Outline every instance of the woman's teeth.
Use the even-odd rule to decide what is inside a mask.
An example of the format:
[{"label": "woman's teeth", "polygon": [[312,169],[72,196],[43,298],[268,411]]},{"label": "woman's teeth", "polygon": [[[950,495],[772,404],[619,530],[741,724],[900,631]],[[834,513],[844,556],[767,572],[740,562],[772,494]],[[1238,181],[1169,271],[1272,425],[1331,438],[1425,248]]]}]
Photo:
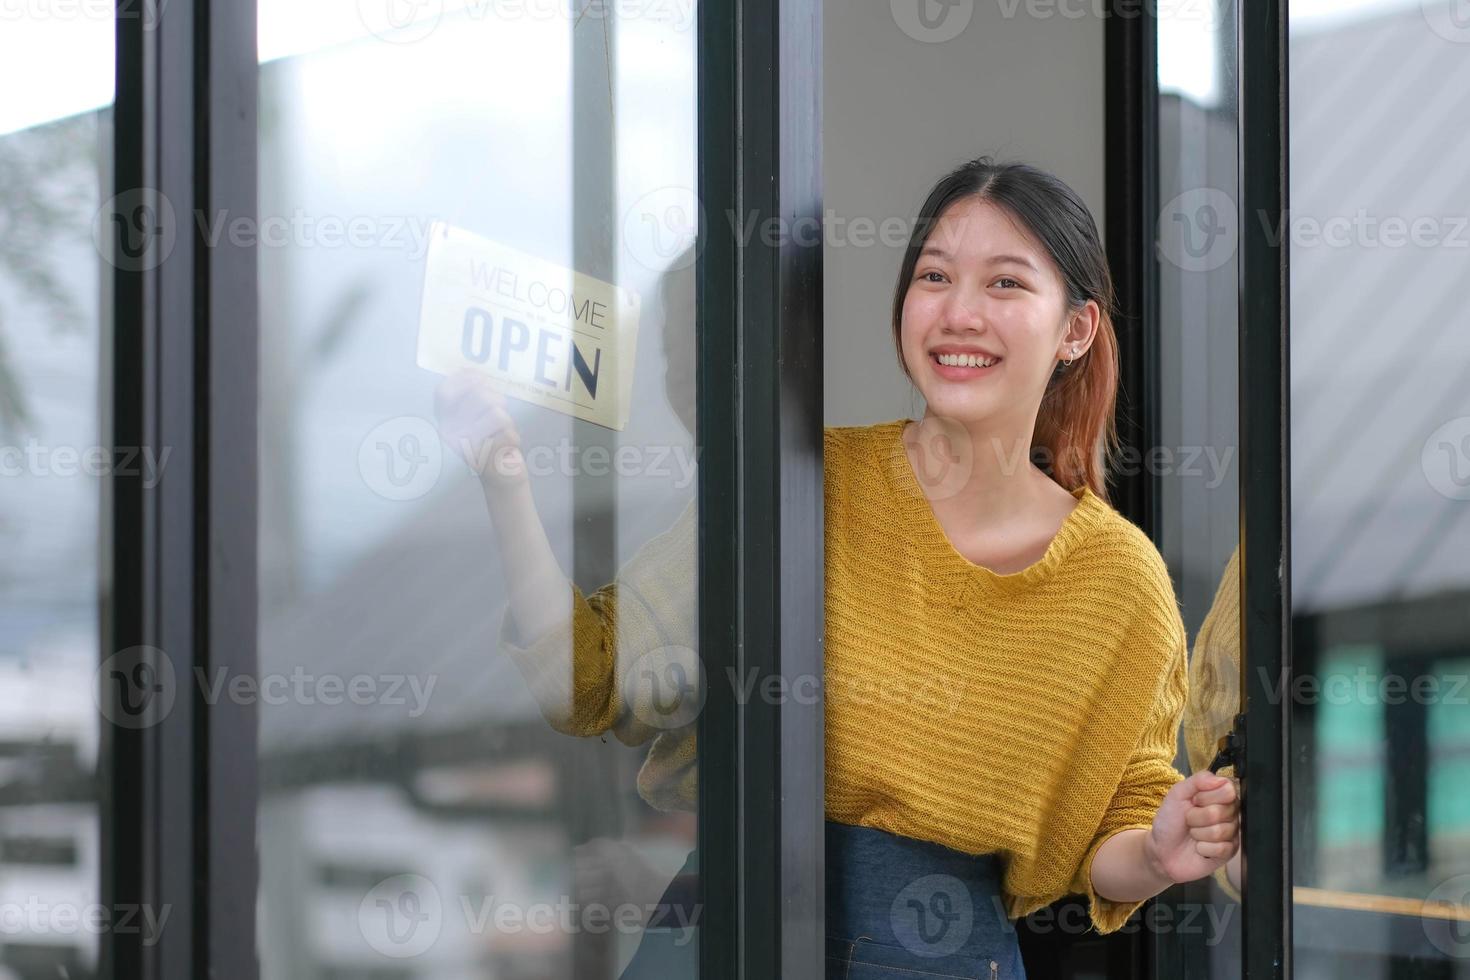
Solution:
[{"label": "woman's teeth", "polygon": [[950,366],[987,367],[995,363],[999,358],[984,358],[977,355],[955,354],[936,354],[936,358],[941,365]]}]

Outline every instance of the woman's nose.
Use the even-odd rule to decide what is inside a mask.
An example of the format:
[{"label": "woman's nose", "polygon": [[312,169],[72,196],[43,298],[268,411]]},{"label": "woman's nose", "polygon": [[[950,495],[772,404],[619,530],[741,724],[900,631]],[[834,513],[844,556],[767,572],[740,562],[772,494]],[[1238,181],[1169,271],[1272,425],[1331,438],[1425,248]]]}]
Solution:
[{"label": "woman's nose", "polygon": [[944,326],[951,330],[975,330],[984,328],[984,315],[981,303],[973,297],[962,295],[954,295],[947,304],[943,318]]}]

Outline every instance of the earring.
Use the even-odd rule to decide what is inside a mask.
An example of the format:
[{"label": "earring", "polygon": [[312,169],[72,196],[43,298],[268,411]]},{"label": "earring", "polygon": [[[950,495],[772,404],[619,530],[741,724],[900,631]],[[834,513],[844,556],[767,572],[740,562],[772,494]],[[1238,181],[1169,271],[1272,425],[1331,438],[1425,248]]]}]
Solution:
[{"label": "earring", "polygon": [[1067,366],[1070,366],[1078,355],[1078,345],[1074,344],[1071,350],[1072,357],[1064,359],[1063,364]]}]

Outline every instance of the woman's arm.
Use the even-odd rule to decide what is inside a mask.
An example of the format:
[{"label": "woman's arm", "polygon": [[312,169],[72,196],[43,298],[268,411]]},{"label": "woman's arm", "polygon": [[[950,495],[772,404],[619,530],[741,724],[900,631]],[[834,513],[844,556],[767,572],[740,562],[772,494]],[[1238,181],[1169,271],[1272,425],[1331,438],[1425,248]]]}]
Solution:
[{"label": "woman's arm", "polygon": [[478,475],[494,530],[509,601],[499,635],[499,648],[516,663],[548,723],[566,735],[589,736],[611,731],[627,745],[641,744],[662,730],[678,726],[693,704],[683,704],[687,679],[699,676],[694,646],[694,517],[692,503],[671,530],[650,540],[619,572],[615,580],[587,596],[563,574],[535,507],[517,432],[501,395],[477,372],[463,371],[443,381],[435,395],[441,435]]},{"label": "woman's arm", "polygon": [[1195,880],[1206,876],[1228,861],[1237,861],[1239,850],[1239,825],[1234,780],[1204,771],[1179,782],[1168,792],[1151,829],[1132,828],[1120,831],[1106,840],[1098,850],[1091,867],[1091,883],[1098,894],[1113,902],[1138,902],[1158,894],[1171,884]]},{"label": "woman's arm", "polygon": [[525,637],[537,638],[564,624],[570,612],[566,599],[567,580],[556,559],[535,506],[520,448],[520,438],[502,396],[478,372],[462,371],[444,379],[435,391],[435,410],[441,437],[477,474],[495,532],[511,610],[516,624]]}]

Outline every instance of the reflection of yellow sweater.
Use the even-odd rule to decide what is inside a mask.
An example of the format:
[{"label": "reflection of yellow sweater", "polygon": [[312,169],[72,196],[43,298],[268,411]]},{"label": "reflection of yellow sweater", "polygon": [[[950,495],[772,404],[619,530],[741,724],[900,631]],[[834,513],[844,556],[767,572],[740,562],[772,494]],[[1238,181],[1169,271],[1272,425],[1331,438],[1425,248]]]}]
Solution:
[{"label": "reflection of yellow sweater", "polygon": [[[825,435],[825,625],[826,817],[835,821],[874,827],[974,854],[999,852],[1005,863],[1004,898],[1009,917],[1026,915],[1069,893],[1084,894],[1099,932],[1114,932],[1141,903],[1108,902],[1091,890],[1090,864],[1102,842],[1123,828],[1148,828],[1165,794],[1182,776],[1173,766],[1187,693],[1185,633],[1167,569],[1149,538],[1084,486],[1073,491],[1079,502],[1042,559],[1019,573],[1000,575],[969,562],[952,547],[919,486],[900,439],[904,418],[869,426],[827,428]],[[574,694],[562,703],[538,694],[549,721],[560,731],[584,736],[611,730],[628,745],[655,739],[638,786],[655,807],[692,806],[696,784],[693,726],[662,728],[649,708],[649,685],[628,682],[630,668],[653,648],[694,644],[694,515],[688,509],[674,527],[647,544],[610,585],[586,597],[573,586],[571,626],[527,648],[513,644],[507,626],[500,638],[536,690],[546,691],[547,658],[575,650]],[[799,698],[800,679],[788,678]]]},{"label": "reflection of yellow sweater", "polygon": [[[1240,655],[1239,550],[1238,544],[1227,562],[1210,608],[1197,634],[1189,670],[1190,698],[1184,721],[1185,737],[1191,771],[1207,769],[1217,753],[1219,739],[1229,731],[1240,708],[1239,659]],[[1229,882],[1226,868],[1222,866],[1213,875],[1227,895],[1239,902],[1240,894]],[[1219,774],[1235,776],[1234,766],[1223,766]]]}]

